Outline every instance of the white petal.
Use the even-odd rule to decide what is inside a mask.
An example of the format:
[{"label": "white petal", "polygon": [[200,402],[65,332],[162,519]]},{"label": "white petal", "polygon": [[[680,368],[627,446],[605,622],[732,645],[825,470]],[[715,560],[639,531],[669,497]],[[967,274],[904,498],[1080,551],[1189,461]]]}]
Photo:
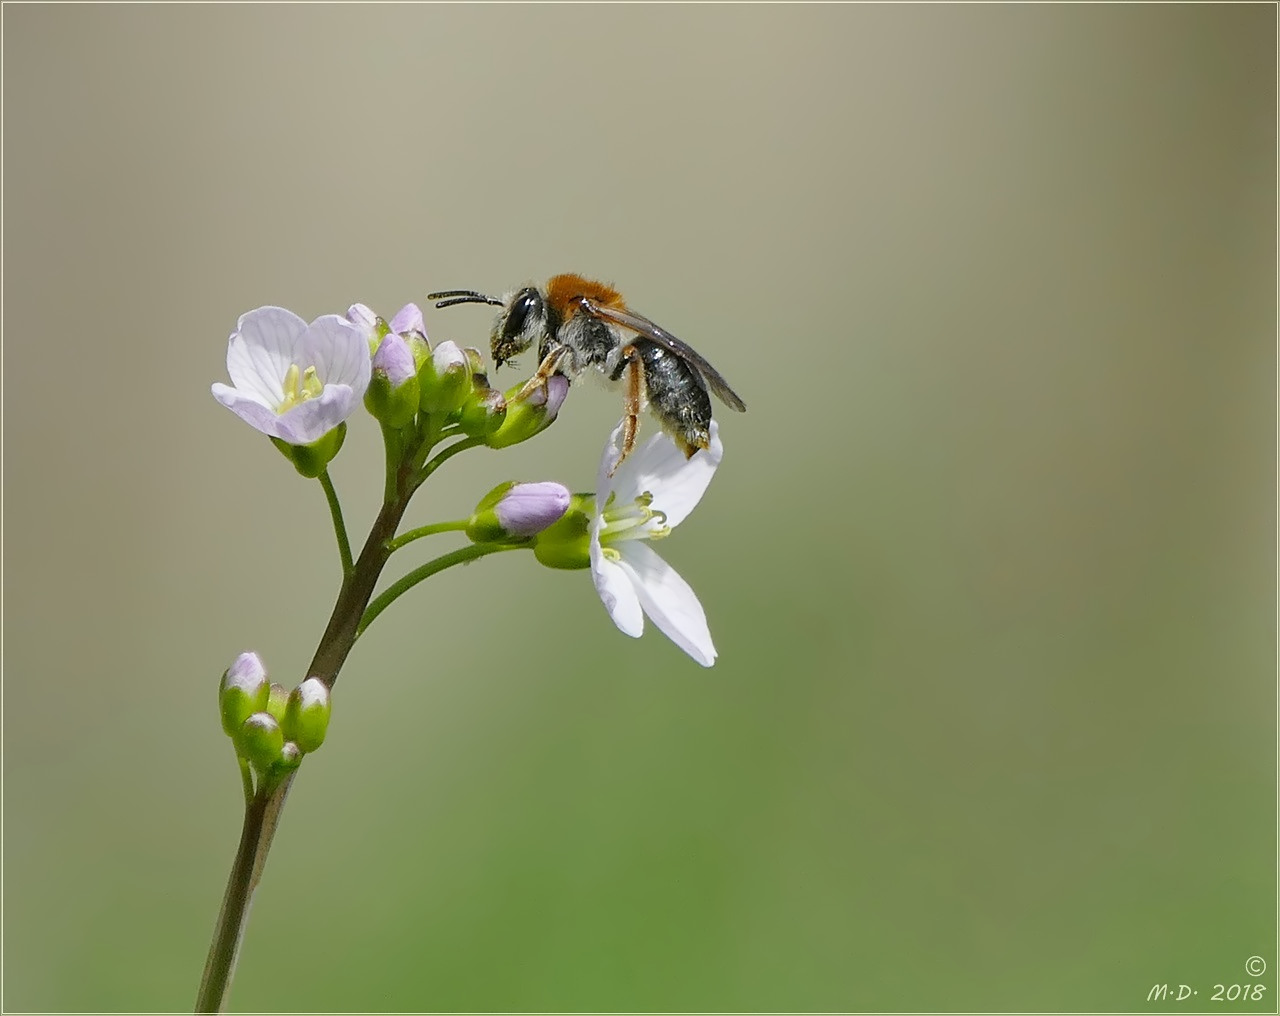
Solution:
[{"label": "white petal", "polygon": [[597,538],[593,537],[590,547],[591,572],[597,592],[615,624],[623,633],[637,638],[642,634],[644,625],[640,601],[628,575],[618,563],[604,556]]},{"label": "white petal", "polygon": [[673,642],[704,667],[713,665],[716,655],[702,607],[690,586],[658,555],[646,543],[630,541],[618,546],[621,556],[620,569],[627,574],[645,612]]},{"label": "white petal", "polygon": [[320,380],[326,385],[348,385],[358,396],[362,396],[369,383],[371,368],[371,357],[368,340],[358,327],[339,315],[324,315],[310,325],[302,339],[297,363],[302,368],[315,365]]},{"label": "white petal", "polygon": [[301,318],[286,309],[268,306],[248,312],[240,317],[237,329],[229,339],[227,367],[233,385],[238,389],[256,394],[268,405],[277,406],[283,399],[282,382],[290,365],[294,363],[298,345],[308,327]]},{"label": "white petal", "polygon": [[[621,454],[621,437],[624,425],[621,421],[612,432],[604,448],[597,474],[596,493],[596,503],[599,511],[603,511],[608,501],[610,493],[618,489],[619,477],[611,476]],[[633,493],[626,500],[631,500],[637,495]]]},{"label": "white petal", "polygon": [[368,337],[372,335],[376,328],[376,314],[368,306],[358,303],[352,305],[347,311],[347,319],[355,325]]},{"label": "white petal", "polygon": [[262,433],[275,437],[283,437],[279,424],[281,418],[269,407],[265,405],[254,395],[237,390],[221,383],[213,383],[212,393],[216,400],[231,410],[243,420]]},{"label": "white petal", "polygon": [[425,326],[422,311],[416,304],[410,303],[404,306],[398,311],[389,324],[391,331],[397,333],[403,333],[411,331],[417,331],[425,334]]},{"label": "white petal", "polygon": [[341,424],[355,409],[359,400],[353,389],[347,385],[326,385],[321,395],[298,404],[277,418],[276,435],[291,444],[300,445],[310,444]]},{"label": "white petal", "polygon": [[434,368],[438,374],[442,375],[451,368],[462,367],[467,367],[468,361],[464,352],[451,340],[446,340],[435,347],[433,351],[433,360]]},{"label": "white petal", "polygon": [[[666,433],[659,433],[635,451],[617,470],[612,487],[619,503],[629,502],[646,491],[653,496],[652,507],[664,513],[668,527],[674,527],[687,517],[703,496],[722,458],[723,447],[718,435],[718,423],[711,421],[709,449],[698,451],[687,460],[684,453]],[[612,438],[606,453],[615,445]]]}]

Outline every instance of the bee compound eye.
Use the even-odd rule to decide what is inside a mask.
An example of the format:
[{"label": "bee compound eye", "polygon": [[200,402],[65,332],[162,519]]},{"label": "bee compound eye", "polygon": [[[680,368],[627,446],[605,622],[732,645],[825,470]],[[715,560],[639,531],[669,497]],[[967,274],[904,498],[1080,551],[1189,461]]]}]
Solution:
[{"label": "bee compound eye", "polygon": [[531,288],[526,288],[518,293],[514,299],[503,327],[503,338],[508,339],[514,339],[523,333],[528,323],[530,315],[537,317],[541,316],[542,301],[537,291]]}]

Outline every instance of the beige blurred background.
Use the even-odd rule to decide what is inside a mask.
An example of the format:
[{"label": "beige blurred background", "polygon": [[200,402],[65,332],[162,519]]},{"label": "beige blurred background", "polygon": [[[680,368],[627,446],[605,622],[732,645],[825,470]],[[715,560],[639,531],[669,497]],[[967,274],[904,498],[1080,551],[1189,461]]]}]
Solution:
[{"label": "beige blurred background", "polygon": [[[299,679],[332,604],[338,571],[322,493],[209,396],[238,314],[274,302],[311,318],[361,300],[388,314],[437,287],[501,289],[570,269],[607,279],[723,369],[751,410],[722,416],[725,464],[700,509],[661,550],[703,597],[721,660],[703,672],[653,629],[635,643],[613,629],[584,573],[551,573],[515,553],[445,575],[385,614],[343,671],[329,740],[297,781],[250,925],[232,1003],[257,1010],[1143,1009],[1153,983],[1191,983],[1206,1008],[1214,983],[1263,982],[1262,1012],[1275,1008],[1274,362],[1275,16],[1273,7],[7,6],[4,11],[5,387],[4,1000],[7,1010],[171,1010],[191,1006],[239,827],[239,781],[213,706],[216,680],[237,652],[254,647],[287,684]],[[410,513],[416,523],[458,516],[498,480],[554,478],[587,488],[619,403],[587,385],[536,443],[451,462]],[[354,531],[363,535],[380,494],[377,432],[359,421],[333,471]],[[487,310],[429,311],[431,337],[484,344]]]}]

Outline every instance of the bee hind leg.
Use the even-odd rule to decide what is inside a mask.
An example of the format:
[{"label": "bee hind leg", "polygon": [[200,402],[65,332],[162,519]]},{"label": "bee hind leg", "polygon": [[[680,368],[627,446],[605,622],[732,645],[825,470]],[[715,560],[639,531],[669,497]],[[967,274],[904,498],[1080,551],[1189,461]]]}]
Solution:
[{"label": "bee hind leg", "polygon": [[642,407],[642,394],[644,390],[644,366],[636,346],[627,346],[622,351],[622,359],[614,377],[617,381],[617,376],[625,372],[626,380],[624,400],[624,415],[622,423],[622,446],[620,455],[609,471],[611,477],[634,448],[639,428],[639,419]]}]

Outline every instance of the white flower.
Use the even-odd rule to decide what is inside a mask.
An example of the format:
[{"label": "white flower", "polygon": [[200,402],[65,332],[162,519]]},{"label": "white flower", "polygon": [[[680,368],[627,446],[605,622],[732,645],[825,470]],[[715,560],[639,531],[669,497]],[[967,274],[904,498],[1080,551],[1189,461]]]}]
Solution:
[{"label": "white flower", "polygon": [[647,614],[660,630],[696,661],[709,668],[717,658],[703,610],[691,587],[644,542],[665,536],[691,512],[701,498],[723,456],[717,425],[712,421],[709,447],[687,458],[666,433],[656,435],[630,455],[610,477],[621,453],[621,423],[613,432],[603,454],[596,489],[596,510],[590,526],[590,566],[597,592],[619,630],[636,638],[643,632],[643,614]]},{"label": "white flower", "polygon": [[263,307],[243,314],[229,340],[227,366],[232,385],[212,384],[213,397],[259,431],[293,445],[310,445],[343,422],[357,408],[370,379],[370,349],[363,332],[342,316],[326,315],[309,324],[283,307]]}]

